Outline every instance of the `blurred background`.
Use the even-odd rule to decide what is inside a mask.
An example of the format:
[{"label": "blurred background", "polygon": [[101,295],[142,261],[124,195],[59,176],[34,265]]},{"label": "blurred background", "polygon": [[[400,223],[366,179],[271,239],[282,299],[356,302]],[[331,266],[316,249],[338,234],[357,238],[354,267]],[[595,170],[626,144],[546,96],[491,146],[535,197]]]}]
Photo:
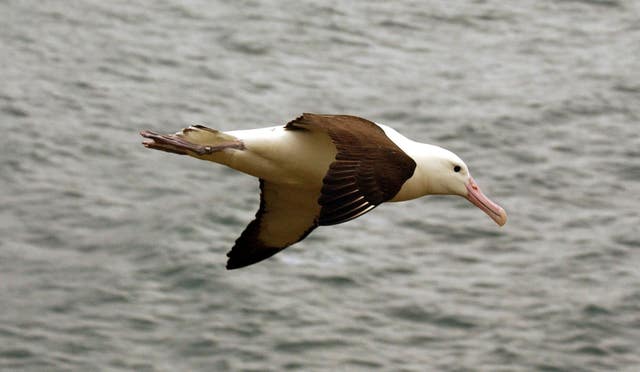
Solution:
[{"label": "blurred background", "polygon": [[[0,369],[7,370],[219,371],[226,370],[565,371],[638,370],[640,356],[640,3],[633,0],[516,1],[234,1],[4,1],[0,1],[0,336]],[[224,270],[225,254],[258,209],[258,181],[218,165],[143,148],[138,133],[142,128],[171,133],[196,122],[225,131],[283,124],[303,112],[355,114],[391,126],[412,139],[444,146],[463,157],[486,194],[506,208],[510,221],[502,229],[461,197],[432,197],[384,206],[350,223],[318,229],[304,241],[258,265],[232,272]]]}]

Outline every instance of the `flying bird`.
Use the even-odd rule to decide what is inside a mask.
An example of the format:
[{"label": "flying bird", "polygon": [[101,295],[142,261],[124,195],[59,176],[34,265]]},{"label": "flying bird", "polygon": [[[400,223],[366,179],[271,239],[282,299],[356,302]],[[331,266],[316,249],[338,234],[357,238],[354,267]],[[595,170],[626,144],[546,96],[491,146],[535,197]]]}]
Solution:
[{"label": "flying bird", "polygon": [[259,210],[228,253],[227,269],[241,268],[261,261],[302,240],[318,226],[340,224],[363,215],[382,203],[404,201],[435,194],[459,195],[467,199],[484,212],[500,226],[506,224],[507,216],[505,210],[484,195],[472,177],[466,164],[455,153],[438,146],[416,142],[405,137],[392,128],[355,116],[305,113],[283,126],[223,132],[196,124],[174,134],[163,135],[150,131],[141,131],[145,147],[216,162],[259,178],[261,194]]}]

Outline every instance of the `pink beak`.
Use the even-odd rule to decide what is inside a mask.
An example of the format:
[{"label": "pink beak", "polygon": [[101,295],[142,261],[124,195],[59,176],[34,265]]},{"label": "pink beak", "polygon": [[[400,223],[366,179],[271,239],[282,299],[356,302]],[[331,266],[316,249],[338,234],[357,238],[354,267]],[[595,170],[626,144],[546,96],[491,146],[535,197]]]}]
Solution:
[{"label": "pink beak", "polygon": [[482,192],[475,182],[473,178],[470,177],[468,182],[465,185],[468,191],[466,198],[472,203],[483,211],[499,225],[502,226],[507,222],[507,215],[504,209],[486,197]]}]

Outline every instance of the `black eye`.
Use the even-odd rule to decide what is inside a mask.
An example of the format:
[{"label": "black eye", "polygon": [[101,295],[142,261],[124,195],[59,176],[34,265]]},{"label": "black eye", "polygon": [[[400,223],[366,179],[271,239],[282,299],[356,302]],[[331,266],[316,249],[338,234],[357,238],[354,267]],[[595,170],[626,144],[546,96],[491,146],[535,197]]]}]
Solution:
[{"label": "black eye", "polygon": [[461,168],[459,165],[455,165],[453,169],[455,173],[456,172],[458,172],[462,169]]}]

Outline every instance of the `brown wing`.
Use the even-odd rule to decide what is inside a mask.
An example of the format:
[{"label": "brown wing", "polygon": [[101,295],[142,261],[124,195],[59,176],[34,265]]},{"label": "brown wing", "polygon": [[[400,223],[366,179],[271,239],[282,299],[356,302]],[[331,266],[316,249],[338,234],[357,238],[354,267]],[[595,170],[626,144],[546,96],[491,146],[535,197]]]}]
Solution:
[{"label": "brown wing", "polygon": [[314,229],[318,226],[317,219],[321,207],[317,204],[318,192],[306,190],[284,185],[277,185],[260,179],[261,196],[260,207],[255,218],[245,229],[241,235],[236,241],[234,246],[228,254],[227,269],[236,269],[256,263],[270,257],[287,247],[303,239]]},{"label": "brown wing", "polygon": [[344,115],[323,115],[306,113],[286,125],[287,129],[321,130],[328,133],[337,149],[336,159],[330,166],[328,173],[324,178],[320,197],[317,202],[322,206],[318,220],[318,225],[329,225],[342,223],[367,213],[378,205],[393,198],[399,191],[405,181],[412,176],[416,166],[416,162],[386,136],[383,129],[372,122],[359,117]]}]

